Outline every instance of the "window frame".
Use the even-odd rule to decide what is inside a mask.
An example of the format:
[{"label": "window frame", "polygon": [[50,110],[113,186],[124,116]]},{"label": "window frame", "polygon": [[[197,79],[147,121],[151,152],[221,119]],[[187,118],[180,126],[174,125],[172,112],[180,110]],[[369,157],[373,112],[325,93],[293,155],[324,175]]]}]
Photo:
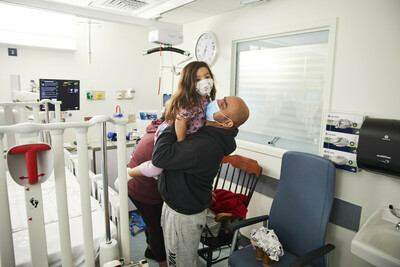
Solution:
[{"label": "window frame", "polygon": [[[236,81],[237,51],[237,43],[244,42],[268,38],[272,38],[281,36],[297,34],[325,30],[329,30],[328,39],[328,53],[325,84],[323,91],[322,102],[323,100],[320,131],[319,144],[317,149],[318,155],[322,155],[322,150],[323,148],[321,144],[325,130],[325,123],[327,114],[331,111],[331,94],[334,62],[335,50],[336,36],[337,18],[330,18],[293,25],[289,25],[273,29],[273,28],[260,31],[251,31],[239,34],[232,38],[232,52],[230,90],[230,95],[236,95]],[[242,139],[237,138],[238,147],[251,150],[255,152],[260,152],[264,151],[269,155],[273,149],[278,150],[280,155],[287,150],[270,145],[257,143]],[[249,144],[254,144],[253,146],[249,146]]]}]

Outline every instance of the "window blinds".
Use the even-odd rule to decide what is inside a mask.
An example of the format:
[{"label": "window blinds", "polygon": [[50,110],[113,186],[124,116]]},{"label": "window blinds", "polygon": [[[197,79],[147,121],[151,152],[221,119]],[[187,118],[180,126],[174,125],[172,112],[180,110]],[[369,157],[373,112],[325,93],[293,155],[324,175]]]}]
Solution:
[{"label": "window blinds", "polygon": [[[318,145],[320,134],[323,99],[328,53],[327,37],[325,42],[313,43],[313,40],[303,41],[298,45],[278,46],[275,40],[272,47],[261,46],[263,41],[243,43],[238,45],[236,76],[236,94],[244,99],[250,108],[250,117],[240,130],[255,134],[272,137],[278,136],[280,140],[287,140],[305,143],[312,145]],[[327,36],[327,31],[317,32]],[[293,35],[294,39],[302,35]]]}]

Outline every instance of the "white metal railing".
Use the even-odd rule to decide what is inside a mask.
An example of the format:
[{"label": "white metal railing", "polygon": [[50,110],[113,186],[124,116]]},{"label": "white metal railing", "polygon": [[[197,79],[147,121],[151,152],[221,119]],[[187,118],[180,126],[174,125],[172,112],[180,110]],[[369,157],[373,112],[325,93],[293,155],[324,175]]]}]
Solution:
[{"label": "white metal railing", "polygon": [[[92,223],[90,203],[90,195],[91,191],[89,173],[87,138],[87,129],[98,123],[110,122],[116,125],[117,131],[117,136],[125,136],[127,119],[119,119],[106,116],[96,116],[87,122],[74,122],[42,124],[36,123],[24,123],[7,126],[0,126],[0,151],[4,151],[3,138],[5,134],[11,133],[20,134],[21,144],[36,143],[39,131],[49,130],[53,141],[52,147],[54,154],[54,170],[56,190],[57,209],[59,221],[59,231],[61,250],[62,266],[72,266],[72,259],[66,188],[63,145],[63,133],[65,129],[72,128],[76,130],[77,150],[79,164],[77,173],[80,183],[82,214],[83,237],[85,250],[85,266],[95,266],[95,258],[93,244]],[[0,266],[15,266],[9,204],[7,188],[5,160],[1,156],[0,161],[0,241]],[[130,260],[128,201],[126,166],[126,138],[117,138],[118,162],[118,175],[120,182],[120,189],[119,193],[120,205],[121,257]],[[39,204],[37,208],[33,209],[27,207],[27,218],[36,218],[28,222],[28,228],[32,261],[32,266],[48,266],[46,241],[43,214],[43,206]],[[25,192],[25,199],[29,200],[34,196],[41,204],[41,188],[40,184],[27,185]]]},{"label": "white metal railing", "polygon": [[24,122],[28,119],[25,113],[25,110],[27,106],[32,108],[32,112],[34,117],[34,122],[39,122],[39,116],[40,108],[43,104],[45,108],[47,122],[49,122],[49,106],[47,105],[51,104],[54,105],[55,109],[55,116],[56,122],[61,122],[61,101],[57,101],[46,99],[44,99],[38,102],[4,102],[0,103],[0,107],[3,107],[4,110],[11,108],[18,108],[20,112],[20,114],[19,118],[20,122]]},{"label": "white metal railing", "polygon": [[[45,108],[44,112],[45,114],[45,119],[46,123],[50,123],[49,108],[49,104],[54,105],[55,109],[55,122],[61,122],[61,101],[57,101],[46,99],[36,102],[4,102],[0,103],[0,107],[4,110],[3,116],[4,116],[3,120],[6,125],[13,125],[17,123],[28,122],[27,107],[32,108],[33,122],[40,123],[40,107],[43,105]],[[8,133],[6,137],[6,147],[9,148],[16,144],[16,139],[14,133]],[[14,121],[13,114],[13,110],[17,110],[19,114],[17,121]]]}]

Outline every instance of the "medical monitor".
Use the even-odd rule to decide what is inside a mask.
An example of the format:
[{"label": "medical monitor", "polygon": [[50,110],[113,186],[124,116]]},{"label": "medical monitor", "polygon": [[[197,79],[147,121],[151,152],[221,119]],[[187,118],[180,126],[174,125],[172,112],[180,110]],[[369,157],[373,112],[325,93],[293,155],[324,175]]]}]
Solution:
[{"label": "medical monitor", "polygon": [[[50,79],[40,79],[40,100],[47,99],[61,101],[61,111],[74,110],[80,110],[80,91],[79,93],[80,81],[78,80],[72,80]],[[54,110],[54,105],[49,105],[49,110]],[[44,110],[44,105],[41,109]]]},{"label": "medical monitor", "polygon": [[166,102],[170,99],[172,95],[170,94],[163,94],[163,106],[165,106]]}]

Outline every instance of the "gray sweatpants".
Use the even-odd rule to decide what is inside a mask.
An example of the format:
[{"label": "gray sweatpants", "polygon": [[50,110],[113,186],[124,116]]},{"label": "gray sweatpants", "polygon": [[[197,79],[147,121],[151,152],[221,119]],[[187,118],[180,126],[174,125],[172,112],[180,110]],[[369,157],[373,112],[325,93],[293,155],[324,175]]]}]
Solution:
[{"label": "gray sweatpants", "polygon": [[197,267],[201,266],[197,252],[199,245],[201,233],[206,224],[206,210],[196,214],[191,215],[187,215],[179,213],[170,208],[167,204],[164,203],[161,218],[161,223],[163,230],[168,266],[179,267]]}]

